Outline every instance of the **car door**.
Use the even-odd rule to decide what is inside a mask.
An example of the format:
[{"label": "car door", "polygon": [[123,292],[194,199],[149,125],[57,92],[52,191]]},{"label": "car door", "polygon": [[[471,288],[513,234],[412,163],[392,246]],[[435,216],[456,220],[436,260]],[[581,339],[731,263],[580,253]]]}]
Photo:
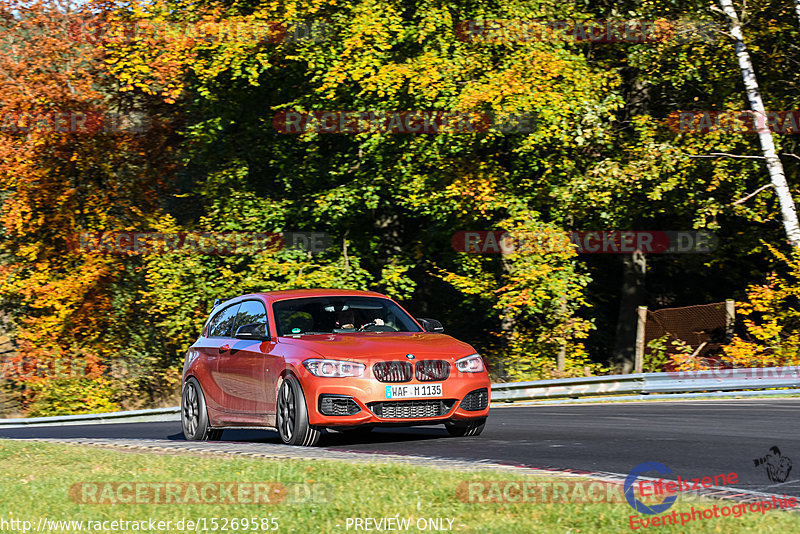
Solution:
[{"label": "car door", "polygon": [[261,332],[264,339],[234,339],[229,352],[221,354],[217,366],[218,380],[223,385],[224,401],[236,422],[258,424],[267,424],[268,414],[274,413],[276,396],[275,382],[280,371],[280,357],[273,353],[276,345],[269,334],[267,314],[265,305],[260,299],[242,301],[233,328],[233,336],[241,326],[256,324],[263,325]]},{"label": "car door", "polygon": [[219,368],[219,361],[222,356],[229,353],[231,345],[236,341],[232,338],[232,329],[241,303],[235,303],[214,314],[200,338],[193,347],[199,352],[206,362],[205,368],[209,371],[207,379],[200,378],[206,399],[207,406],[212,412],[225,413],[229,411],[226,401],[224,384],[220,382]]}]

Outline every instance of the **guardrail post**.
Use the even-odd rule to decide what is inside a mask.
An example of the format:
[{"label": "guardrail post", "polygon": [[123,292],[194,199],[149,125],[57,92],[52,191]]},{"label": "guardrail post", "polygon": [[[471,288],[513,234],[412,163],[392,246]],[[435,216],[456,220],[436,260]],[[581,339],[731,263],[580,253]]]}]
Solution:
[{"label": "guardrail post", "polygon": [[638,309],[637,328],[635,352],[634,373],[643,373],[643,360],[645,345],[645,328],[647,316],[647,306],[639,306]]}]

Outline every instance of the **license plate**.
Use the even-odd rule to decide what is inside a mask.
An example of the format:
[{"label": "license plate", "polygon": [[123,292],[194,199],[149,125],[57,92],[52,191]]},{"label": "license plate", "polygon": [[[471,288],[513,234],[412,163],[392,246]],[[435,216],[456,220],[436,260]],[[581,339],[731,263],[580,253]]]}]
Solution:
[{"label": "license plate", "polygon": [[418,398],[431,397],[442,397],[442,383],[434,383],[432,384],[402,385],[386,386],[385,391],[386,399]]}]

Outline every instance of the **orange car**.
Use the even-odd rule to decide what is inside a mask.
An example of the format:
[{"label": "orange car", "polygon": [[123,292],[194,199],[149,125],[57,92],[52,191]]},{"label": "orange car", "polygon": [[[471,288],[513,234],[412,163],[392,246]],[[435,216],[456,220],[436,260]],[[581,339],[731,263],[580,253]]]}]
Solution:
[{"label": "orange car", "polygon": [[430,319],[414,319],[392,299],[375,292],[347,290],[293,290],[245,295],[216,304],[199,337],[186,353],[183,375],[182,422],[185,437],[190,440],[218,440],[224,428],[249,427],[277,429],[284,444],[312,446],[317,442],[324,427],[342,431],[367,431],[378,425],[444,424],[451,436],[479,435],[483,429],[489,411],[490,383],[483,358],[469,345],[442,333],[441,323]]}]

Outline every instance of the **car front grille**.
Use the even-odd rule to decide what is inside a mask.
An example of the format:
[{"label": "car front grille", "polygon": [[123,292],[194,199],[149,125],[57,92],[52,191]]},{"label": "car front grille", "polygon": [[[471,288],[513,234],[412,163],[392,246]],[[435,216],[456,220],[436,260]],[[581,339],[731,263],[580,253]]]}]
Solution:
[{"label": "car front grille", "polygon": [[413,368],[411,363],[406,361],[385,361],[373,364],[373,372],[377,380],[384,382],[406,382],[411,380],[413,373]]},{"label": "car front grille", "polygon": [[379,417],[393,419],[401,419],[424,418],[443,416],[447,414],[455,404],[455,400],[449,399],[438,399],[436,400],[394,401],[378,402],[374,402],[367,405],[372,412]]},{"label": "car front grille", "polygon": [[328,416],[344,416],[353,415],[361,411],[361,409],[353,399],[347,396],[331,395],[321,395],[319,399],[319,409],[322,414]]},{"label": "car front grille", "polygon": [[419,381],[433,381],[444,380],[448,378],[450,370],[450,365],[447,361],[441,360],[421,360],[416,363],[416,379]]},{"label": "car front grille", "polygon": [[485,409],[488,405],[489,399],[489,395],[487,387],[481,389],[475,390],[467,394],[460,404],[460,408],[469,411],[477,411]]}]

